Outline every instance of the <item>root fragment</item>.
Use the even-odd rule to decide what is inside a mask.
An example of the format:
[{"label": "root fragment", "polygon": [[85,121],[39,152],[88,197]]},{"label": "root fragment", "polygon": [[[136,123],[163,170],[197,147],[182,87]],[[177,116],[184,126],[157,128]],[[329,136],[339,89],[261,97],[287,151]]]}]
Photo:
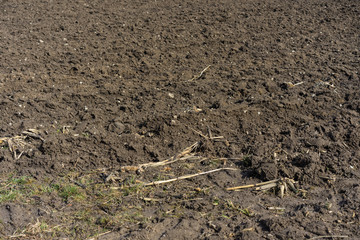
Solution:
[{"label": "root fragment", "polygon": [[209,65],[201,71],[199,75],[193,77],[192,79],[188,80],[190,82],[201,78],[205,72],[209,69],[211,65]]}]

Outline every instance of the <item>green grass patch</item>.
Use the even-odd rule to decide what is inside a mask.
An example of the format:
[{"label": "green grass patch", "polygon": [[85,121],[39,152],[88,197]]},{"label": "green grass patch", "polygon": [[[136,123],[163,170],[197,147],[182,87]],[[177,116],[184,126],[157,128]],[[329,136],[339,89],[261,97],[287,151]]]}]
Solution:
[{"label": "green grass patch", "polygon": [[59,186],[58,192],[59,190],[59,196],[64,199],[65,202],[67,202],[71,199],[77,200],[81,200],[85,198],[85,197],[81,191],[80,191],[79,187],[72,185],[68,184],[70,185]]},{"label": "green grass patch", "polygon": [[48,239],[54,239],[65,236],[75,239],[86,239],[89,237],[124,226],[143,223],[147,222],[147,218],[143,216],[143,197],[154,189],[151,187],[145,188],[137,181],[137,175],[130,175],[121,182],[106,182],[96,173],[84,173],[82,174],[73,172],[66,175],[58,177],[54,179],[46,179],[38,180],[34,178],[26,176],[17,176],[13,174],[0,176],[0,204],[14,203],[23,205],[23,204],[32,206],[40,203],[48,207],[42,208],[44,215],[39,217],[34,221],[25,227],[17,229],[14,233],[28,237],[23,239],[32,239],[41,236]]}]

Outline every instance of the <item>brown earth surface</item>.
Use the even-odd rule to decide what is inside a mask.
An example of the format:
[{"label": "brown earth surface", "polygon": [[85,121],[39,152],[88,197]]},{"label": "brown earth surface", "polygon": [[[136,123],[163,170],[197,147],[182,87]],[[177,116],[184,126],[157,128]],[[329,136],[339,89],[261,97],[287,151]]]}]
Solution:
[{"label": "brown earth surface", "polygon": [[[29,199],[2,201],[0,205],[0,238],[25,239],[184,239],[304,239],[335,238],[360,239],[360,80],[360,0],[268,0],[181,1],[87,0],[1,0],[0,11],[0,134],[1,139],[0,159],[1,187],[9,186],[8,178],[27,178],[54,188],[54,192],[35,194]],[[295,181],[296,191],[287,190],[281,199],[281,183],[267,191],[256,191],[254,187],[231,192],[225,188],[287,178]],[[87,197],[86,202],[65,196],[61,184],[66,181],[78,187]],[[153,186],[144,186],[144,183],[214,170],[219,171]],[[109,191],[117,199],[92,201],[89,196],[99,197],[101,191]],[[166,160],[175,161],[165,165],[136,168],[141,164]],[[72,217],[87,210],[88,218]],[[195,143],[199,144],[186,153],[180,154]],[[32,134],[22,132],[32,128]]]}]

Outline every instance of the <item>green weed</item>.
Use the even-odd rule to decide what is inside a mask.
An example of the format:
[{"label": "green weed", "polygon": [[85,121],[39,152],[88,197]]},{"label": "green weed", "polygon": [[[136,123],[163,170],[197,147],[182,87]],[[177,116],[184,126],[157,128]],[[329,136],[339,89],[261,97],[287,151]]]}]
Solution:
[{"label": "green weed", "polygon": [[254,213],[250,210],[246,208],[244,209],[240,209],[240,212],[249,217],[255,216],[254,215]]}]

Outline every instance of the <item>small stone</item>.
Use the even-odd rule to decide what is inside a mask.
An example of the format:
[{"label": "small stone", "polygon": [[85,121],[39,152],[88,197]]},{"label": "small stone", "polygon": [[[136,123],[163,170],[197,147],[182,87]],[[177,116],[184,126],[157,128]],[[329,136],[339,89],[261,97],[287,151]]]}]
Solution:
[{"label": "small stone", "polygon": [[115,126],[120,129],[124,130],[125,129],[125,125],[120,122],[116,122],[118,121],[114,122]]},{"label": "small stone", "polygon": [[112,123],[110,123],[109,127],[108,125],[108,130],[112,132],[114,132],[118,134],[120,134],[124,132],[126,128],[126,126],[117,119],[114,119]]}]

